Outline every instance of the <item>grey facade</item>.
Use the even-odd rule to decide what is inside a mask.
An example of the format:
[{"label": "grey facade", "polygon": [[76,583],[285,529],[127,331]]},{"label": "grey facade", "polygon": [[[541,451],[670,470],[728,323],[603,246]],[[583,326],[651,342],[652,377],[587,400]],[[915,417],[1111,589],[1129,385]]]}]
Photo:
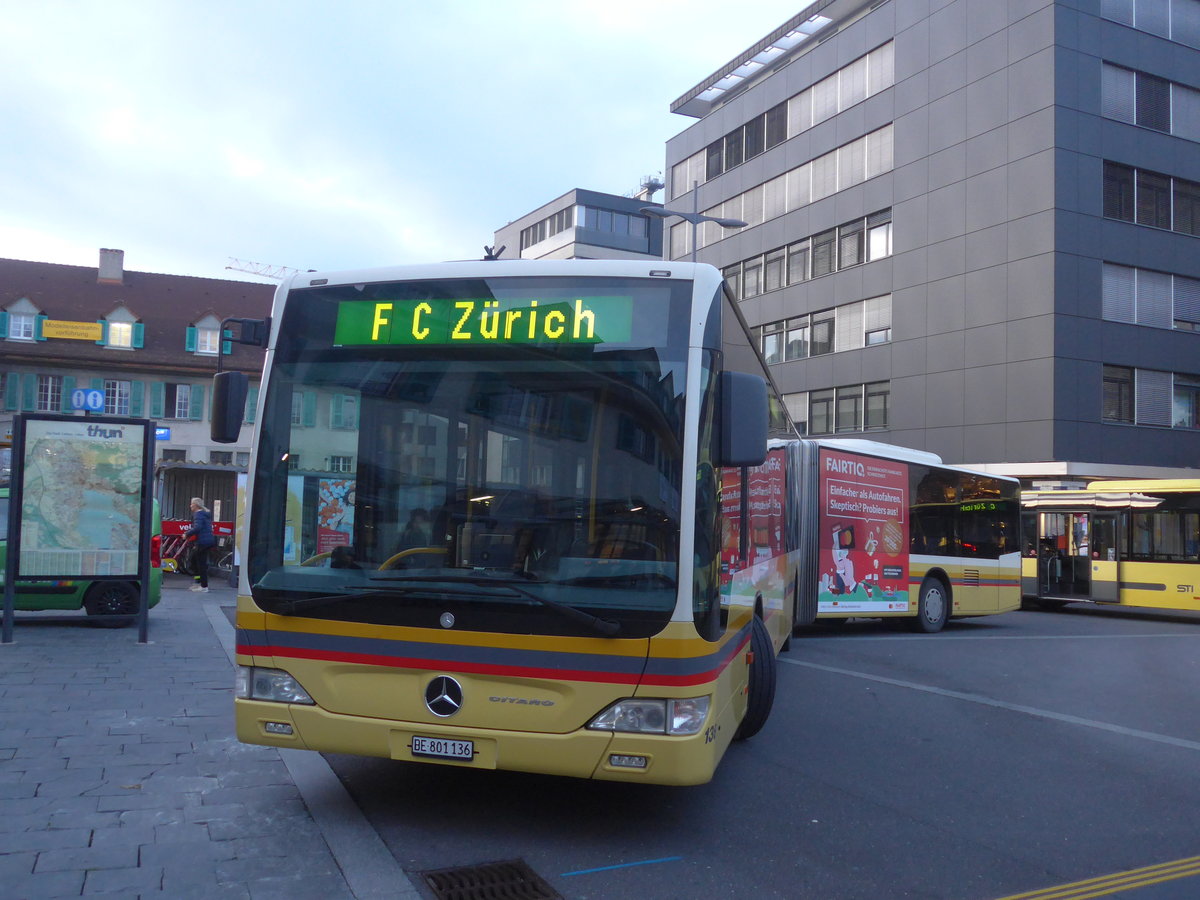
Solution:
[{"label": "grey facade", "polygon": [[575,259],[662,258],[662,220],[639,213],[641,207],[661,205],[639,197],[626,197],[582,189],[574,189],[496,231],[494,246],[506,248],[500,256],[505,259]]},{"label": "grey facade", "polygon": [[[702,234],[697,257],[725,270],[799,424],[811,434],[851,433],[938,453],[948,462],[979,465],[1032,478],[1179,475],[1200,466],[1200,0],[888,0],[817,2],[677,100],[672,110],[698,119],[667,144],[667,206],[744,219],[751,227]],[[684,223],[668,223],[671,258],[690,254]]]}]

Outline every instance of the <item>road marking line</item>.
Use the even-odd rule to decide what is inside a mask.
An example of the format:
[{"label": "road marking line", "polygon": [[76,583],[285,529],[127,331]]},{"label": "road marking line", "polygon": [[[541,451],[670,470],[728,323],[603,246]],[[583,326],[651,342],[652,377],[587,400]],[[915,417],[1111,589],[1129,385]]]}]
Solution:
[{"label": "road marking line", "polygon": [[661,858],[618,864],[564,873],[561,873],[559,877],[568,877],[585,874],[590,874],[599,872],[651,864],[678,861],[682,859],[681,855]]},{"label": "road marking line", "polygon": [[1200,751],[1200,742],[1160,734],[1018,704],[1013,704],[976,694],[965,693],[907,681],[782,657],[778,660],[784,663],[914,690],[1061,722],[1095,729],[1186,749]]},{"label": "road marking line", "polygon": [[1004,897],[999,900],[1084,900],[1200,874],[1200,856],[1197,856],[1057,886],[1040,890]]}]

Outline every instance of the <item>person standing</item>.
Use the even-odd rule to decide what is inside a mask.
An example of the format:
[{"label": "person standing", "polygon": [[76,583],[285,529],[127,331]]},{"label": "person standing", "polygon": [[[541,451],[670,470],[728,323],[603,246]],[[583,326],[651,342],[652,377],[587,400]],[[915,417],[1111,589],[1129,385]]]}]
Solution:
[{"label": "person standing", "polygon": [[195,592],[208,592],[208,556],[210,548],[214,546],[216,541],[212,525],[212,516],[201,498],[195,497],[189,502],[193,517],[193,523],[184,533],[195,540],[195,550],[192,561],[197,575],[197,583],[190,589]]}]

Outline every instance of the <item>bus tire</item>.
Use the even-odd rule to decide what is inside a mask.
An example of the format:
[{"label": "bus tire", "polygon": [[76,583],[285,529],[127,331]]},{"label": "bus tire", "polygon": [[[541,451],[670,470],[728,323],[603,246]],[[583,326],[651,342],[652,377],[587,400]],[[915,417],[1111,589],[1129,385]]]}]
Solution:
[{"label": "bus tire", "polygon": [[753,659],[749,669],[746,713],[734,736],[734,740],[744,740],[757,734],[766,723],[772,707],[776,688],[777,672],[773,645],[770,636],[762,619],[755,615],[752,622],[750,643]]},{"label": "bus tire", "polygon": [[90,624],[96,627],[115,628],[127,627],[132,624],[139,607],[139,595],[131,584],[123,582],[97,582],[90,587],[84,597],[84,608],[89,617],[95,616],[106,617],[91,620]]},{"label": "bus tire", "polygon": [[938,579],[927,577],[922,583],[919,591],[916,616],[908,620],[909,627],[913,632],[930,634],[940,632],[949,618],[951,601],[944,583]]}]

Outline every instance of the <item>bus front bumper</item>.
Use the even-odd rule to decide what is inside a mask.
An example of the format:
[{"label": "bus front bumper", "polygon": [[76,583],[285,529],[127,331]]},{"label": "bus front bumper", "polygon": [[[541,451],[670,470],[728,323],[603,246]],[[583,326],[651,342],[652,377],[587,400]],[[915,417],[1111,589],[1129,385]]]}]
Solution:
[{"label": "bus front bumper", "polygon": [[[241,699],[234,700],[237,738],[244,743],[479,769],[498,769],[604,780],[690,786],[708,782],[728,742],[729,729],[715,724],[691,736],[623,734],[583,729],[563,734],[528,733],[476,728],[457,728],[451,725],[398,722],[331,713],[318,707]],[[414,754],[414,737],[449,743],[457,749],[469,741],[471,759],[453,759]]]}]

